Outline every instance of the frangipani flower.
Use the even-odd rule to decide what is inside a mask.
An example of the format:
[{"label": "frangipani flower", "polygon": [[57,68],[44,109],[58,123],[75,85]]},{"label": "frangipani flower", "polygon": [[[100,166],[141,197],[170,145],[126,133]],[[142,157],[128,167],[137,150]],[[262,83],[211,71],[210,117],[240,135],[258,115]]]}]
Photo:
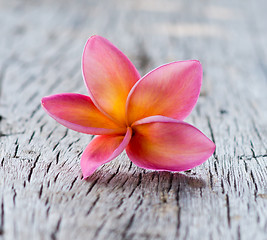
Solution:
[{"label": "frangipani flower", "polygon": [[85,83],[89,92],[89,96],[71,93],[58,94],[42,98],[42,105],[49,115],[63,125],[73,130],[84,133],[98,135],[88,145],[81,158],[81,167],[84,179],[93,174],[97,168],[117,157],[125,149],[130,160],[139,167],[155,170],[178,171],[188,170],[202,163],[210,157],[215,149],[215,144],[196,128],[183,121],[189,114],[195,105],[199,95],[202,79],[202,68],[200,63],[196,60],[173,62],[157,68],[141,78],[135,67],[123,53],[102,36],[92,36],[87,42],[84,49],[82,60],[82,68]]}]

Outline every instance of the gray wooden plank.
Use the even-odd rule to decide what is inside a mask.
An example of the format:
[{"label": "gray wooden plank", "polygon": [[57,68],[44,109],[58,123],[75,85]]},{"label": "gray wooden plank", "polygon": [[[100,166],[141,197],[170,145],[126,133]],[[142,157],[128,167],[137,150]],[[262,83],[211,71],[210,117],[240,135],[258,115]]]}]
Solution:
[{"label": "gray wooden plank", "polygon": [[[101,1],[5,1],[0,2],[0,116],[0,194],[0,239],[188,239],[267,239],[267,123],[267,84],[266,13],[266,2],[262,0],[256,1],[171,1],[123,1],[119,0]],[[203,63],[204,79],[200,98],[196,107],[187,121],[193,124],[215,141],[217,148],[213,156],[204,164],[189,171],[180,173],[155,172],[141,169],[131,164],[125,153],[113,161],[105,165],[86,181],[82,180],[79,161],[82,152],[93,137],[68,130],[61,126],[47,116],[40,106],[41,96],[64,92],[76,92],[86,94],[81,75],[80,62],[83,46],[87,38],[94,33],[108,38],[130,57],[142,74],[166,62],[187,59],[198,59]]]}]

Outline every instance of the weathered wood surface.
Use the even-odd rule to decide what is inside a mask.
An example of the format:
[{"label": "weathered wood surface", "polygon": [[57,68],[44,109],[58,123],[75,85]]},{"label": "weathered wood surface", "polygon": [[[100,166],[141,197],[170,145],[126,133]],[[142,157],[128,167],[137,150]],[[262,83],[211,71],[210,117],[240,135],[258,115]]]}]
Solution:
[{"label": "weathered wood surface", "polygon": [[[125,1],[121,0],[99,1],[10,1],[0,0],[0,115],[0,179],[0,239],[139,239],[267,239],[267,39],[267,4],[265,0],[253,1],[245,0],[207,1],[164,1]],[[86,93],[81,74],[80,61],[84,43],[89,36],[95,34],[105,36],[125,52],[143,74],[161,64],[175,60],[198,59],[203,63],[204,79],[201,96],[196,107],[187,121],[193,124],[215,141],[217,148],[215,154],[204,164],[190,171],[182,173],[153,172],[144,170],[132,165],[125,153],[100,169],[86,181],[82,180],[79,162],[82,151],[91,140],[91,136],[68,130],[54,121],[41,109],[40,100],[42,96],[64,92]]]}]

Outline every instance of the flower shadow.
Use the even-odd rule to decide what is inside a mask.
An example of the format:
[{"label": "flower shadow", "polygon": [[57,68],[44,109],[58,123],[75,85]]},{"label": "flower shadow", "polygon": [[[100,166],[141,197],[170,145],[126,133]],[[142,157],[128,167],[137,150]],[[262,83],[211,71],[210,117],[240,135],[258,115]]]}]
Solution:
[{"label": "flower shadow", "polygon": [[90,187],[94,186],[94,188],[108,188],[115,191],[119,194],[128,194],[128,197],[130,197],[134,194],[162,194],[175,193],[185,191],[191,191],[195,192],[202,189],[206,187],[206,181],[202,178],[194,174],[194,172],[190,171],[180,173],[176,173],[164,171],[152,171],[141,169],[137,167],[130,171],[119,171],[119,167],[116,171],[106,171],[106,169],[101,169],[93,174],[93,175],[86,180],[86,182],[90,183]]}]

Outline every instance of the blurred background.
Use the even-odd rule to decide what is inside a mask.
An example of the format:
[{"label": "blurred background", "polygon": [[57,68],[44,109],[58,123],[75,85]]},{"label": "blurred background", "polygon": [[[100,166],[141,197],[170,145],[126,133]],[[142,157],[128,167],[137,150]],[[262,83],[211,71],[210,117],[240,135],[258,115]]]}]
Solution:
[{"label": "blurred background", "polygon": [[[0,1],[0,21],[1,25],[0,54],[1,80],[2,84],[14,84],[13,91],[17,96],[19,85],[24,85],[34,81],[39,81],[42,86],[46,81],[63,82],[61,91],[80,90],[81,79],[80,60],[83,47],[88,37],[95,34],[106,37],[123,51],[134,63],[142,75],[160,65],[172,61],[191,59],[197,59],[202,62],[205,74],[203,92],[208,91],[218,97],[226,98],[222,103],[231,105],[232,98],[227,99],[224,94],[220,96],[220,92],[225,92],[225,88],[230,89],[237,99],[241,95],[252,95],[245,104],[258,108],[262,101],[262,87],[266,85],[266,36],[265,11],[266,3],[262,1],[253,2],[248,0],[242,1],[176,1],[172,0],[142,1],[122,1],[118,0],[100,1],[51,1],[47,0],[39,1],[12,1]],[[240,86],[239,91],[235,93],[236,85]],[[9,79],[4,82],[3,78]],[[49,93],[54,93],[53,89]]]}]

